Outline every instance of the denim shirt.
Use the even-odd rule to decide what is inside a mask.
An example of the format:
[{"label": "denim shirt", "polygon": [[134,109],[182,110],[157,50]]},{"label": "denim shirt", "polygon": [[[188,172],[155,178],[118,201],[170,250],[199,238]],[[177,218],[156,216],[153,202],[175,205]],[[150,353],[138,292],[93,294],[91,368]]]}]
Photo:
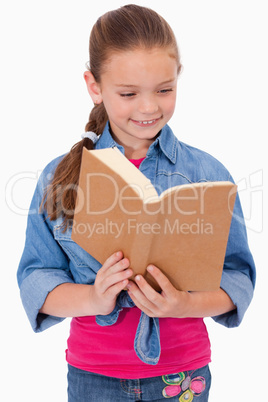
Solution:
[{"label": "denim shirt", "polygon": [[[40,332],[61,321],[65,318],[46,315],[39,312],[48,294],[57,286],[64,283],[70,283],[93,284],[101,264],[78,245],[71,238],[71,227],[64,234],[61,229],[62,218],[52,221],[48,219],[45,212],[39,212],[39,207],[46,187],[53,176],[56,167],[61,160],[62,156],[52,161],[43,171],[38,182],[29,211],[25,246],[19,266],[17,276],[22,302],[34,332]],[[149,179],[156,189],[159,195],[166,189],[177,185],[209,181],[233,181],[231,175],[221,163],[207,153],[183,143],[177,139],[167,124],[148,150],[146,157],[140,165],[140,170]],[[254,262],[248,246],[246,229],[238,195],[235,203],[226,252],[221,283],[221,287],[230,297],[237,308],[233,311],[212,318],[217,322],[229,327],[235,327],[240,324],[253,296],[256,274]],[[150,319],[142,313],[135,339],[135,349],[140,358],[148,363],[156,364],[159,358],[160,350],[158,319]],[[108,316],[97,316],[96,321],[101,325],[109,325],[115,322],[123,306],[131,306],[131,300],[125,292],[121,293],[114,311]],[[116,143],[109,132],[108,122],[95,147],[96,149],[107,148],[116,146],[124,154],[124,148]]]}]

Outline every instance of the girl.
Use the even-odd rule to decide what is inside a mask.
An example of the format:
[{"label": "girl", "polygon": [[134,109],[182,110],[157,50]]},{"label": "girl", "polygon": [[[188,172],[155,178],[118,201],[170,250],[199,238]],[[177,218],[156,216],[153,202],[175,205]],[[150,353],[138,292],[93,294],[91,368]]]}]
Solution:
[{"label": "girl", "polygon": [[238,326],[252,298],[255,281],[255,267],[248,245],[241,207],[237,196],[229,237],[220,290],[212,292],[186,292],[176,290],[157,267],[150,265],[146,268],[162,288],[161,292],[154,291],[142,276],[138,275],[134,281],[129,280],[132,274],[131,263],[119,250],[102,265],[71,240],[71,234],[81,159],[82,149],[116,147],[149,178],[160,193],[170,186],[194,182],[232,180],[228,171],[213,157],[204,152],[178,141],[167,124],[174,112],[178,77],[181,70],[180,58],[175,37],[167,22],[152,10],[134,5],[129,5],[107,13],[97,20],[90,37],[90,65],[84,76],[89,93],[95,105],[90,114],[84,138],[73,147],[69,153],[54,160],[44,169],[37,186],[29,212],[25,247],[18,270],[18,278],[22,301],[34,331],[42,331],[68,317],[72,317],[66,357],[68,364],[68,402],[141,400],[146,401],[162,401],[166,399],[184,401],[208,401],[211,377],[208,365],[211,359],[210,344],[203,318],[210,317],[228,327]]}]

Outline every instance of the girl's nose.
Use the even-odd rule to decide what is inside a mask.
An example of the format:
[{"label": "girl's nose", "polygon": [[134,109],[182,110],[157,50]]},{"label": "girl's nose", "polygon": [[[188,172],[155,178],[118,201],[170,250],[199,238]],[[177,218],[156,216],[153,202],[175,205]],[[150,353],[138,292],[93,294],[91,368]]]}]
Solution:
[{"label": "girl's nose", "polygon": [[141,99],[139,105],[139,110],[142,114],[146,114],[151,115],[157,112],[158,110],[158,105],[154,97],[148,97]]}]

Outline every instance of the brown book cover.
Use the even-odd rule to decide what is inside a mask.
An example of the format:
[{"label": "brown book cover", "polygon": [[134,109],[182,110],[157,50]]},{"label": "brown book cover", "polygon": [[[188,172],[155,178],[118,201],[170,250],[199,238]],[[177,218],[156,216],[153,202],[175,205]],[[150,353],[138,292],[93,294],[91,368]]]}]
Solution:
[{"label": "brown book cover", "polygon": [[111,148],[89,151],[84,148],[83,152],[75,212],[72,231],[72,239],[102,264],[114,252],[121,250],[128,259],[135,275],[141,273],[156,290],[160,289],[145,268],[151,263],[162,270],[177,289],[189,291],[207,291],[219,289],[237,187],[229,181],[195,183],[171,187],[159,196],[148,178],[138,169],[116,148]]}]

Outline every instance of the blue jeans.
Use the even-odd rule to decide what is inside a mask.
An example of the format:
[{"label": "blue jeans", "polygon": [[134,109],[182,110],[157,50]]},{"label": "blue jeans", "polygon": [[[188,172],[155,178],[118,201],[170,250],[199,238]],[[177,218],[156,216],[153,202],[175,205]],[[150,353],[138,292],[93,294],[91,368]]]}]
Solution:
[{"label": "blue jeans", "polygon": [[112,402],[141,401],[170,401],[189,402],[193,401],[202,402],[208,402],[209,391],[211,383],[211,374],[208,366],[195,370],[162,376],[156,377],[133,380],[113,378],[81,370],[69,365],[68,368],[68,402]]}]

